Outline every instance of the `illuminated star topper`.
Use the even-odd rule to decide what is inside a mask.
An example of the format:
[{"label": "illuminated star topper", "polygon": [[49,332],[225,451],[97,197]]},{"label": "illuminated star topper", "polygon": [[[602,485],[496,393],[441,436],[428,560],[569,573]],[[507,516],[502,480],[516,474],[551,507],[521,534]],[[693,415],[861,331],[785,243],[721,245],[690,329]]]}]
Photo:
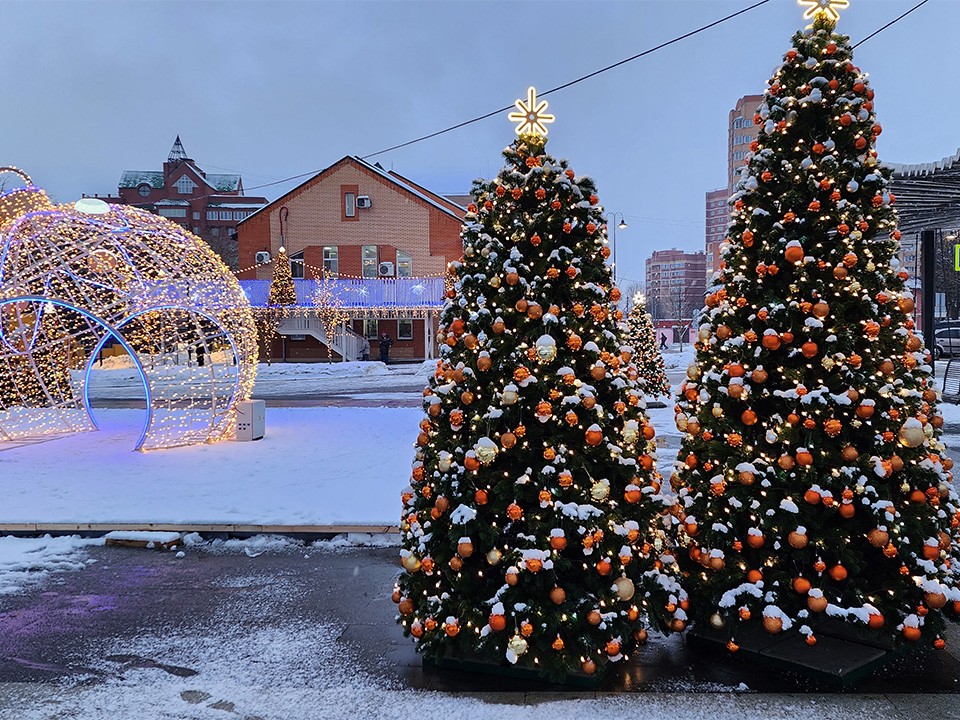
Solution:
[{"label": "illuminated star topper", "polygon": [[799,4],[806,8],[803,17],[806,20],[814,19],[820,15],[824,15],[835,24],[839,21],[839,10],[845,9],[849,7],[849,0],[798,0]]},{"label": "illuminated star topper", "polygon": [[542,136],[547,136],[546,124],[554,122],[554,115],[545,113],[548,106],[547,101],[541,100],[538,104],[535,89],[532,85],[529,89],[526,103],[522,100],[518,99],[515,103],[518,112],[511,112],[508,116],[509,120],[517,123],[516,131],[517,135],[530,134]]}]

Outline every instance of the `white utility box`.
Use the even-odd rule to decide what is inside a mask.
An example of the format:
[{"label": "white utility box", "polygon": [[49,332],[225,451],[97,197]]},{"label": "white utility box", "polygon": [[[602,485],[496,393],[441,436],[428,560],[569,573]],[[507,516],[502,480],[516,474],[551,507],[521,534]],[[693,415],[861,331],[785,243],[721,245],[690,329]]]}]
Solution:
[{"label": "white utility box", "polygon": [[262,439],[265,433],[265,400],[247,400],[237,403],[236,430],[236,441],[250,441]]}]

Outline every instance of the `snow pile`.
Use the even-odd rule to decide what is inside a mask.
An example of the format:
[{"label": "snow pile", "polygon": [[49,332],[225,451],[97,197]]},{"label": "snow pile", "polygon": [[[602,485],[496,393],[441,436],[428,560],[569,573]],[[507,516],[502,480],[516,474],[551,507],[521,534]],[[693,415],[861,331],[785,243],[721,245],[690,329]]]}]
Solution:
[{"label": "snow pile", "polygon": [[104,545],[103,539],[83,539],[77,536],[61,537],[52,537],[48,535],[41,538],[18,538],[10,536],[0,537],[0,595],[18,593],[27,586],[44,580],[53,573],[81,570],[89,563],[95,561],[84,557],[86,547]]}]

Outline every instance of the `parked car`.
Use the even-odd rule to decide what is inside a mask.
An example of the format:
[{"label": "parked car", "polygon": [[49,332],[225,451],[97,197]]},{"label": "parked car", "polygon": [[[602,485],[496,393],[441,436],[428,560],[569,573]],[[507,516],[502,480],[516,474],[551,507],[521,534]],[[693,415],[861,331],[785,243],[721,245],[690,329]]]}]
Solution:
[{"label": "parked car", "polygon": [[939,328],[935,332],[935,341],[934,356],[938,359],[943,356],[953,356],[960,355],[960,326]]}]

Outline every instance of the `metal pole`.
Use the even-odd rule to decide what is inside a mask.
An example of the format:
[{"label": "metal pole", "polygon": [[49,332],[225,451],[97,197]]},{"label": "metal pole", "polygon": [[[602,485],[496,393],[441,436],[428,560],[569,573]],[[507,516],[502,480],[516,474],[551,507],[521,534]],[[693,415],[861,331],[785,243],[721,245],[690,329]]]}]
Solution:
[{"label": "metal pole", "polygon": [[921,235],[922,257],[922,331],[926,346],[931,355],[931,372],[934,371],[935,355],[934,315],[936,298],[935,289],[935,274],[936,270],[935,257],[935,240],[936,234],[934,230],[922,230]]}]

